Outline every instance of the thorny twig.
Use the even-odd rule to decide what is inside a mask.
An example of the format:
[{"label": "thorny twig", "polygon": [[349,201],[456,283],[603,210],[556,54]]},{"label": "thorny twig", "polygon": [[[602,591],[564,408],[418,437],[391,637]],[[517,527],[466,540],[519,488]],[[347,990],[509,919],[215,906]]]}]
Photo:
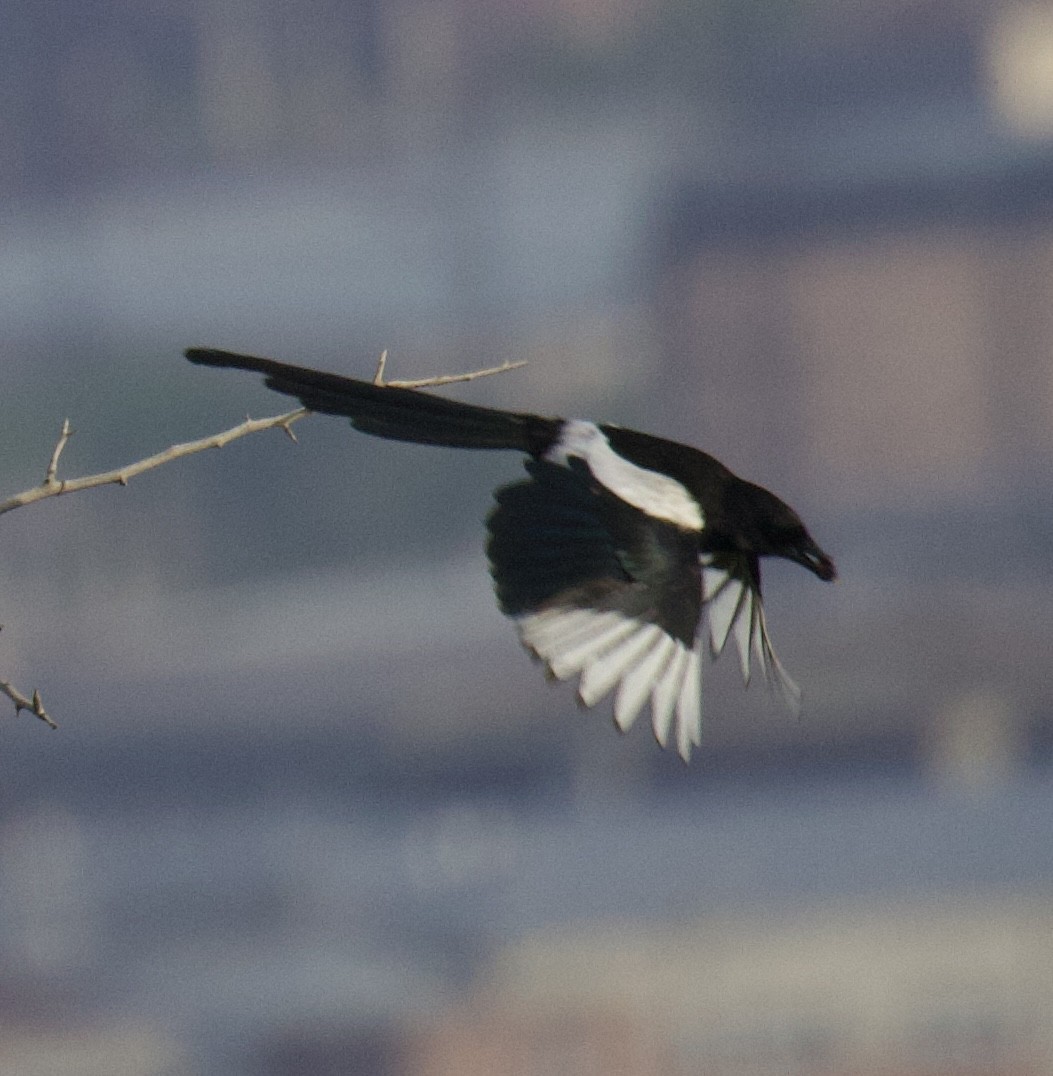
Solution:
[{"label": "thorny twig", "polygon": [[[311,413],[307,408],[299,408],[286,413],[261,419],[248,419],[236,426],[217,434],[172,446],[151,456],[110,471],[68,480],[60,480],[57,475],[60,458],[73,432],[69,419],[65,419],[48,463],[42,483],[0,502],[0,515],[47,498],[112,484],[126,486],[130,479],[174,460],[212,448],[219,448],[241,437],[273,428],[282,429],[295,443],[296,437],[291,425]],[[483,377],[502,373],[524,366],[526,362],[506,362],[497,366],[459,374],[412,380],[385,380],[384,376],[388,353],[385,349],[380,356],[373,380],[374,384],[387,387],[417,389],[470,381]],[[44,708],[39,691],[35,689],[31,698],[26,696],[9,682],[0,680],[0,692],[14,702],[16,716],[24,710],[32,713],[52,728],[58,727]]]},{"label": "thorny twig", "polygon": [[308,414],[306,409],[300,408],[294,411],[264,419],[247,419],[239,425],[223,432],[193,441],[174,445],[154,455],[110,471],[74,479],[60,480],[56,477],[58,459],[72,432],[68,420],[63,423],[62,432],[54,451],[43,483],[0,502],[0,515],[43,499],[110,484],[127,485],[131,478],[176,459],[212,448],[219,448],[238,438],[267,429],[279,427],[292,437],[291,424]]},{"label": "thorny twig", "polygon": [[429,378],[408,380],[385,380],[384,376],[388,353],[385,349],[380,356],[373,380],[374,385],[395,388],[418,389],[472,381],[479,378],[507,372],[528,365],[525,360],[512,362],[508,361],[496,366],[459,374],[434,376]]},{"label": "thorny twig", "polygon": [[39,691],[35,689],[31,699],[24,695],[8,681],[0,681],[0,693],[4,694],[14,703],[16,716],[25,710],[35,715],[53,729],[58,727],[43,706]]}]

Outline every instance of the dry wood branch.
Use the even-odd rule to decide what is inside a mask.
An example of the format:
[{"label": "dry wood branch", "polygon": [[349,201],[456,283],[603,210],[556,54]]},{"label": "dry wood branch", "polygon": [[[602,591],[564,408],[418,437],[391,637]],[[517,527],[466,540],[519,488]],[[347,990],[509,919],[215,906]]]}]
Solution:
[{"label": "dry wood branch", "polygon": [[434,376],[429,378],[405,380],[386,380],[384,376],[388,354],[386,350],[381,353],[373,380],[374,385],[395,388],[418,389],[472,381],[479,378],[504,373],[527,365],[526,361],[505,362],[500,365],[459,374]]},{"label": "dry wood branch", "polygon": [[[238,426],[218,434],[191,442],[174,445],[162,452],[109,472],[68,480],[58,480],[57,475],[59,459],[72,433],[69,419],[65,420],[58,440],[50,458],[42,484],[0,502],[0,514],[51,497],[109,484],[127,485],[129,479],[178,458],[211,448],[218,448],[238,438],[266,429],[279,427],[295,440],[291,424],[309,413],[301,408],[285,414],[257,420],[247,420]],[[54,729],[58,726],[44,708],[39,691],[34,691],[30,699],[9,682],[0,680],[0,694],[6,695],[15,705],[16,716],[23,710],[30,712]]]},{"label": "dry wood branch", "polygon": [[45,475],[44,486],[55,484],[59,459],[67,443],[73,432],[68,417],[63,423],[59,438],[53,451]]},{"label": "dry wood branch", "polygon": [[247,419],[239,425],[223,432],[193,441],[174,445],[154,455],[110,471],[74,479],[58,480],[55,475],[58,459],[71,433],[67,419],[52,457],[44,483],[0,502],[0,515],[43,499],[110,484],[127,485],[130,479],[174,460],[211,448],[219,448],[241,437],[267,429],[280,428],[295,440],[291,425],[309,413],[306,409],[300,408],[284,414],[260,419]]},{"label": "dry wood branch", "polygon": [[[111,484],[127,485],[131,478],[179,458],[212,448],[218,448],[247,435],[273,428],[280,428],[295,441],[292,424],[310,413],[306,408],[300,408],[280,415],[259,419],[247,419],[239,425],[223,432],[193,441],[174,445],[154,455],[110,471],[80,478],[61,480],[57,478],[59,459],[73,432],[68,419],[64,423],[48,465],[43,483],[0,502],[0,515],[47,498]],[[381,356],[374,378],[374,384],[388,387],[417,389],[465,382],[510,371],[525,366],[526,362],[506,362],[498,366],[457,374],[410,380],[384,380],[384,374],[387,358],[386,350]]]},{"label": "dry wood branch", "polygon": [[[236,426],[217,434],[172,446],[151,456],[110,471],[68,480],[60,480],[57,476],[60,458],[73,432],[68,418],[64,420],[59,437],[51,454],[42,484],[0,501],[0,515],[47,498],[112,484],[126,486],[130,479],[174,460],[213,448],[219,448],[239,438],[268,429],[281,428],[295,443],[296,437],[291,425],[311,413],[304,407],[283,414],[261,419],[248,419]],[[386,350],[381,354],[373,381],[379,386],[416,389],[464,382],[509,371],[524,366],[526,362],[506,362],[497,366],[455,375],[442,375],[424,379],[387,381],[384,377],[388,354]],[[14,703],[16,716],[25,709],[53,728],[57,726],[43,706],[39,691],[35,690],[31,698],[26,696],[9,682],[0,680],[0,692]]]},{"label": "dry wood branch", "polygon": [[46,711],[43,705],[39,691],[35,690],[32,698],[28,698],[10,683],[6,681],[0,681],[0,693],[7,696],[14,704],[16,716],[24,710],[35,715],[53,729],[58,727]]}]

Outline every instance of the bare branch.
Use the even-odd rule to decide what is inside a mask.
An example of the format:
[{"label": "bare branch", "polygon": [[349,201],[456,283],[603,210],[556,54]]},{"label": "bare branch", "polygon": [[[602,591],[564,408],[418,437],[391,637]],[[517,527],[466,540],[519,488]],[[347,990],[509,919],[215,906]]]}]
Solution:
[{"label": "bare branch", "polygon": [[[283,414],[261,419],[247,419],[239,425],[217,434],[193,441],[174,445],[154,455],[110,471],[68,480],[60,480],[57,473],[61,456],[73,432],[68,417],[64,422],[41,484],[0,502],[0,515],[47,498],[112,484],[126,486],[131,478],[180,458],[213,448],[219,448],[239,438],[271,428],[280,428],[296,443],[296,437],[291,425],[311,413],[304,407]],[[526,362],[506,362],[498,366],[466,373],[413,380],[385,381],[384,376],[388,353],[385,349],[380,357],[373,381],[378,386],[416,389],[469,381],[509,371],[524,366]],[[45,710],[38,690],[29,698],[7,681],[0,680],[0,692],[14,702],[16,716],[25,709],[53,728],[58,727]]]},{"label": "bare branch", "polygon": [[[0,515],[47,498],[111,484],[127,485],[130,479],[174,460],[212,448],[218,448],[247,435],[276,427],[282,429],[295,442],[296,438],[291,428],[292,424],[310,413],[306,408],[300,408],[293,411],[263,419],[247,419],[236,427],[195,441],[174,445],[154,455],[108,472],[67,480],[58,479],[57,474],[59,459],[72,433],[69,419],[65,420],[42,484],[0,502]],[[417,389],[465,382],[510,371],[525,366],[525,362],[506,362],[497,366],[464,373],[411,380],[383,380],[388,352],[382,352],[373,383],[384,387]]]},{"label": "bare branch", "polygon": [[220,433],[194,441],[174,445],[154,455],[108,472],[67,480],[58,480],[54,473],[61,450],[69,436],[68,421],[63,425],[63,434],[49,464],[47,477],[44,483],[0,502],[0,515],[46,498],[110,484],[127,485],[130,479],[179,458],[212,448],[219,448],[241,437],[275,427],[284,429],[287,434],[292,434],[291,425],[309,413],[306,409],[300,408],[284,414],[261,419],[247,419],[239,425]]},{"label": "bare branch", "polygon": [[[57,473],[59,458],[73,431],[67,418],[64,422],[59,439],[52,453],[43,484],[0,502],[0,514],[46,498],[109,484],[127,485],[129,479],[173,460],[211,448],[219,448],[238,438],[270,428],[281,428],[295,441],[291,424],[310,413],[306,409],[300,408],[285,414],[257,420],[246,419],[242,424],[215,435],[190,442],[175,445],[157,454],[112,471],[70,480],[58,480]],[[35,691],[30,699],[9,682],[0,680],[0,694],[6,695],[15,705],[16,716],[23,710],[30,712],[54,729],[58,727],[44,708],[39,691]]]},{"label": "bare branch", "polygon": [[429,378],[406,380],[385,380],[384,375],[388,354],[386,349],[381,354],[373,380],[374,385],[393,388],[418,389],[472,381],[484,377],[504,373],[527,365],[526,360],[511,362],[507,361],[497,366],[477,370],[459,374],[434,376]]},{"label": "bare branch", "polygon": [[384,348],[379,357],[377,366],[373,380],[373,384],[380,386],[385,385],[384,374],[388,356],[388,350]]},{"label": "bare branch", "polygon": [[56,480],[57,470],[60,457],[73,431],[68,418],[65,418],[63,424],[59,438],[54,449],[45,474],[44,485],[52,485]]},{"label": "bare branch", "polygon": [[26,697],[10,683],[5,681],[0,681],[0,693],[7,696],[15,705],[16,716],[25,710],[35,715],[53,729],[58,727],[46,711],[43,706],[39,691],[35,690],[31,699]]}]

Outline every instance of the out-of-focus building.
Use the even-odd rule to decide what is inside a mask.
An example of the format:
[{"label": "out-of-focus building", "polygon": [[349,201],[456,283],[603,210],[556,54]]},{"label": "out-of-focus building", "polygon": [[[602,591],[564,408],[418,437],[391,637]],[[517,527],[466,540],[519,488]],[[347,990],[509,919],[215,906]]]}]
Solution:
[{"label": "out-of-focus building", "polygon": [[1048,891],[1007,899],[974,898],[948,905],[935,901],[809,907],[796,916],[718,916],[690,925],[643,929],[632,923],[589,924],[536,935],[497,954],[474,1003],[414,1036],[406,1076],[540,1076],[560,1072],[630,1076],[786,1076],[1036,1076],[1053,1072],[1053,902]]},{"label": "out-of-focus building", "polygon": [[[974,499],[989,503],[1016,496],[1053,449],[1053,328],[1049,297],[1053,290],[1053,153],[1018,163],[1002,158],[990,147],[969,174],[938,181],[925,173],[930,163],[919,160],[889,180],[845,182],[802,195],[799,179],[789,177],[776,187],[758,176],[717,194],[712,203],[687,209],[699,232],[697,244],[665,279],[664,326],[669,353],[696,386],[688,397],[708,438],[738,455],[746,466],[820,489],[832,509],[858,511],[876,505],[917,510]],[[766,214],[766,235],[752,235],[759,214]]]},{"label": "out-of-focus building", "polygon": [[0,1071],[19,1076],[178,1076],[189,1071],[186,1055],[166,1034],[148,1026],[110,1026],[88,1018],[83,1027],[76,1027],[74,1021],[64,1022],[57,1027],[37,1027],[30,1023],[23,1027],[9,1018],[4,1020],[0,1043]]}]

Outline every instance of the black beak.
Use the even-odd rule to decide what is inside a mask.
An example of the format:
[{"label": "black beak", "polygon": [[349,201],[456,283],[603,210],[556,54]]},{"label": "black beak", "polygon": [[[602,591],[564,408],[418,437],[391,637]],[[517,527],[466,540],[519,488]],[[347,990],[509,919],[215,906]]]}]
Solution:
[{"label": "black beak", "polygon": [[790,558],[805,567],[823,581],[833,581],[837,579],[837,571],[831,557],[817,547],[813,545],[795,552]]}]

